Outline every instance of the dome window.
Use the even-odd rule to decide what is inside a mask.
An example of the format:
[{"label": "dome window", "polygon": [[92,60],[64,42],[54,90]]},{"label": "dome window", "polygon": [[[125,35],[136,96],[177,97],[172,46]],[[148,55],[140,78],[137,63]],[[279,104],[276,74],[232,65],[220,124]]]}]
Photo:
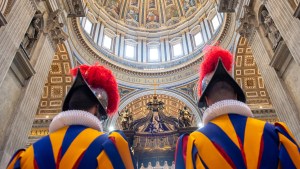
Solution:
[{"label": "dome window", "polygon": [[86,21],[83,27],[84,27],[85,32],[90,35],[91,35],[93,25],[91,21],[88,19],[86,19]]},{"label": "dome window", "polygon": [[194,35],[194,40],[196,48],[197,47],[203,44],[204,43],[202,34],[200,33],[202,32],[198,32],[198,33]]},{"label": "dome window", "polygon": [[149,61],[159,61],[159,52],[158,48],[154,47],[152,48],[150,48],[149,51]]},{"label": "dome window", "polygon": [[135,46],[127,44],[125,47],[125,58],[130,59],[135,59]]},{"label": "dome window", "polygon": [[219,19],[217,14],[216,14],[211,21],[213,28],[214,32],[220,27],[221,23]]},{"label": "dome window", "polygon": [[182,44],[180,43],[176,43],[178,44],[173,45],[172,49],[173,47],[173,54],[175,58],[178,57],[183,56],[183,51]]},{"label": "dome window", "polygon": [[106,35],[104,35],[103,44],[101,45],[105,48],[110,50],[112,45],[112,38]]}]

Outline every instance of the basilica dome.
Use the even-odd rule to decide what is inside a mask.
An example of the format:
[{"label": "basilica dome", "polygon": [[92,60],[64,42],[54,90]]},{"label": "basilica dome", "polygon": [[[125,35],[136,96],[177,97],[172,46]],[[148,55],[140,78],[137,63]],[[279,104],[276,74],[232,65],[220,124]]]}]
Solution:
[{"label": "basilica dome", "polygon": [[[196,78],[198,70],[198,66],[202,59],[203,51],[205,45],[222,44],[228,33],[228,27],[235,24],[225,24],[233,21],[230,15],[217,12],[216,2],[205,0],[130,0],[126,1],[116,0],[85,0],[86,5],[85,9],[86,16],[79,19],[72,19],[72,26],[77,37],[72,41],[76,43],[77,52],[73,52],[81,62],[91,64],[94,62],[100,62],[110,67],[114,71],[121,84],[129,84],[136,83],[138,86],[151,83],[155,83],[153,79],[157,79],[156,82],[165,85],[175,84],[173,82],[187,81]],[[181,74],[179,78],[168,76],[176,73]],[[223,46],[227,47],[229,43],[227,40]]]}]

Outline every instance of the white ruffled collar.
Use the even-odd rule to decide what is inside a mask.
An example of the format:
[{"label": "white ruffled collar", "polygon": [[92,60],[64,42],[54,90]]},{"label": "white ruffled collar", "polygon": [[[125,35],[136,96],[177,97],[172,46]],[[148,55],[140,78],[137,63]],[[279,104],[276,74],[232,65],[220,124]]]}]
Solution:
[{"label": "white ruffled collar", "polygon": [[89,127],[99,131],[103,131],[102,125],[99,119],[95,116],[88,112],[79,110],[69,110],[60,113],[54,117],[51,123],[50,122],[49,131],[50,133],[54,132],[66,126],[75,125],[81,125]]},{"label": "white ruffled collar", "polygon": [[203,117],[203,122],[205,126],[209,121],[210,121],[213,119],[222,115],[229,114],[237,114],[249,117],[253,117],[253,114],[251,110],[245,103],[235,100],[224,100],[215,103],[208,107],[204,112]]}]

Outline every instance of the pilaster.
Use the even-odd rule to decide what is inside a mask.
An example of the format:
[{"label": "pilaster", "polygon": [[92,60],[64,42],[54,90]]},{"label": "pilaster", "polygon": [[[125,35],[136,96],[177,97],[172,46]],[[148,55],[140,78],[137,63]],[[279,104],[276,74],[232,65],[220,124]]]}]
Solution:
[{"label": "pilaster", "polygon": [[21,42],[23,39],[26,31],[35,13],[35,9],[33,5],[30,0],[22,0],[15,4],[12,9],[10,16],[9,14],[7,20],[9,21],[7,25],[4,27],[0,29],[0,39],[2,39],[0,42],[0,87],[7,73]]}]

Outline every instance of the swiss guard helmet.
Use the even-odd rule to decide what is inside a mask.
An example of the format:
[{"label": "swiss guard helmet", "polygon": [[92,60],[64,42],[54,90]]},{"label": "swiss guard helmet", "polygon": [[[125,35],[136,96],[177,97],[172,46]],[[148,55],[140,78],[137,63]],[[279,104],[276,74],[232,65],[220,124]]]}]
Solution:
[{"label": "swiss guard helmet", "polygon": [[95,101],[99,103],[98,113],[97,117],[101,120],[106,120],[107,116],[113,114],[117,111],[120,99],[117,83],[115,78],[111,71],[103,66],[97,65],[98,64],[90,66],[88,65],[81,65],[71,70],[71,74],[76,77],[73,84],[65,98],[62,110],[64,111],[69,110],[69,104],[73,94],[78,90],[83,90],[95,100]]},{"label": "swiss guard helmet", "polygon": [[237,95],[237,100],[245,103],[246,102],[246,98],[244,93],[240,86],[237,83],[230,74],[229,72],[232,70],[233,58],[232,54],[228,51],[218,46],[209,46],[206,50],[206,52],[204,56],[204,59],[200,66],[200,73],[198,85],[198,93],[200,96],[200,98],[198,102],[198,107],[200,108],[207,107],[207,102],[206,104],[205,96],[207,96],[209,89],[211,89],[214,85],[215,84],[220,81],[224,81],[231,85]]}]

